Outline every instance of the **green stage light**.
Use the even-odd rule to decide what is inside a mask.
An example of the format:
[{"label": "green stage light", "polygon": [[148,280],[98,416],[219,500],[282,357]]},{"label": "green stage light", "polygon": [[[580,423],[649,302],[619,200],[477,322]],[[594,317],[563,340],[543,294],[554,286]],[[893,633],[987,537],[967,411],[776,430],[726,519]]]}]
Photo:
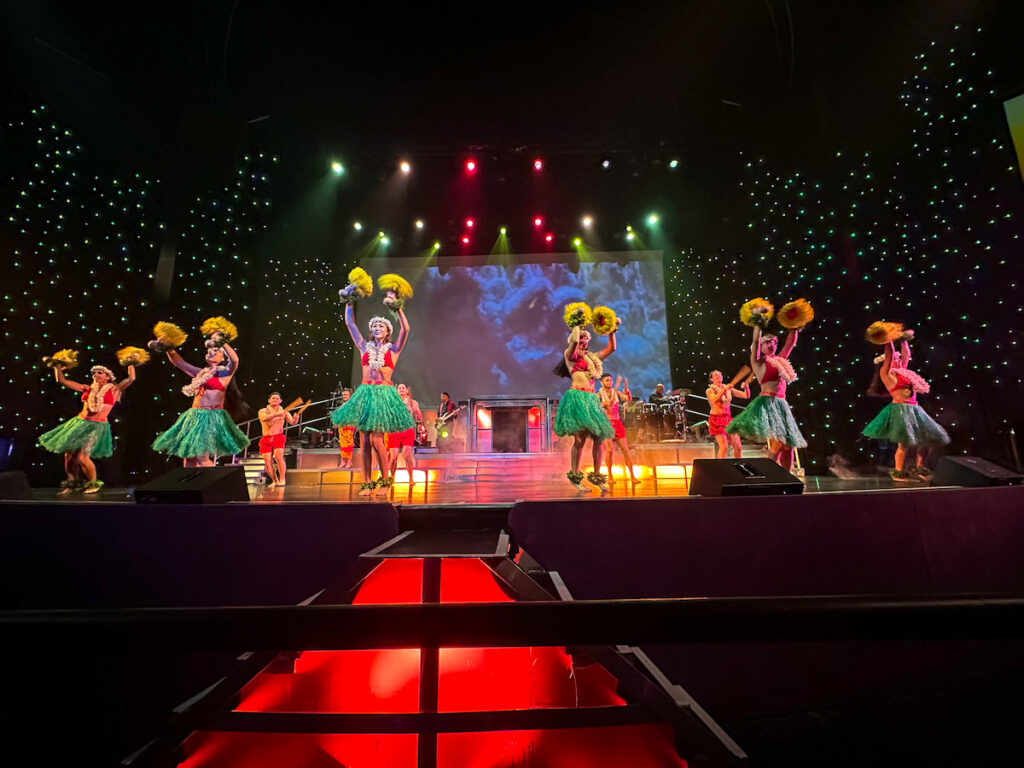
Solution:
[{"label": "green stage light", "polygon": [[634,240],[635,236],[632,232],[628,232],[626,236],[626,241],[630,241]]},{"label": "green stage light", "polygon": [[344,174],[345,169],[341,162],[333,161],[331,167],[332,170],[335,174],[340,175]]},{"label": "green stage light", "polygon": [[501,235],[503,235],[507,234],[507,230],[506,227],[501,227],[499,231]]},{"label": "green stage light", "polygon": [[576,237],[573,241],[573,245],[578,248],[582,245],[582,241],[581,238]]},{"label": "green stage light", "polygon": [[649,215],[647,220],[649,225],[654,225],[658,223],[659,219],[656,213]]},{"label": "green stage light", "polygon": [[441,246],[440,242],[436,241],[435,241],[433,245],[433,249],[436,251],[440,250]]},{"label": "green stage light", "polygon": [[361,231],[363,227],[362,228],[362,224],[358,221],[357,221],[353,223],[353,228],[357,231]]},{"label": "green stage light", "polygon": [[674,169],[678,166],[679,162],[677,159],[672,159],[669,163],[669,168]]},{"label": "green stage light", "polygon": [[389,238],[386,236],[381,236],[380,242],[384,245],[388,245],[389,243]]}]

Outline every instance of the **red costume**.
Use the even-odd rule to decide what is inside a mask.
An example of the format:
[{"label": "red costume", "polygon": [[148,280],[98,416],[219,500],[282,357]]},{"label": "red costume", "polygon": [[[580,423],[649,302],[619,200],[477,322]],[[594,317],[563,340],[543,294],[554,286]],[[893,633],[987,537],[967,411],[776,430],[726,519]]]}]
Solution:
[{"label": "red costume", "polygon": [[284,449],[286,440],[285,435],[283,433],[274,435],[266,435],[262,436],[259,442],[259,451],[261,454],[266,453],[272,453],[275,449]]},{"label": "red costume", "polygon": [[731,422],[732,418],[731,413],[725,413],[721,414],[711,414],[708,419],[709,433],[712,436],[726,434],[726,426]]}]

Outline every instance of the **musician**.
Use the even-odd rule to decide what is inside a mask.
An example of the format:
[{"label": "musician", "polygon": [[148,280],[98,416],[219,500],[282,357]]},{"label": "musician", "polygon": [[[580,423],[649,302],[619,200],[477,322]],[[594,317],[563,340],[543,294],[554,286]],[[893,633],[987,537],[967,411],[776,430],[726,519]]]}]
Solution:
[{"label": "musician", "polygon": [[[264,461],[265,471],[270,480],[270,485],[285,485],[286,468],[284,458],[285,437],[284,432],[284,421],[293,426],[297,421],[297,417],[281,407],[282,398],[279,393],[273,391],[268,398],[268,405],[257,413],[262,429],[262,436],[259,443],[260,454]],[[275,476],[275,465],[277,472]]]},{"label": "musician", "polygon": [[451,424],[458,418],[457,413],[457,408],[454,402],[452,401],[448,392],[442,392],[440,396],[440,403],[438,409],[438,419],[445,419],[445,423]]},{"label": "musician", "polygon": [[402,383],[397,385],[397,393],[408,410],[416,425],[408,430],[387,434],[387,444],[391,453],[390,468],[392,484],[396,473],[399,453],[403,456],[409,477],[409,486],[415,485],[414,477],[415,463],[413,450],[417,432],[421,428],[423,417],[418,402],[412,398],[411,390],[406,384]]},{"label": "musician", "polygon": [[665,385],[662,383],[658,383],[649,398],[649,403],[661,405],[670,403],[670,396],[665,393]]}]

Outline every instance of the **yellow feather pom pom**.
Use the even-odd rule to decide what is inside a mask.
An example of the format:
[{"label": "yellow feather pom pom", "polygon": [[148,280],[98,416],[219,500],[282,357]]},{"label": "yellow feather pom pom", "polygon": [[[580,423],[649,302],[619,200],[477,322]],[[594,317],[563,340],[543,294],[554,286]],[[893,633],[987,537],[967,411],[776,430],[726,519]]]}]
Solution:
[{"label": "yellow feather pom pom", "polygon": [[43,357],[44,364],[52,368],[61,368],[65,370],[69,370],[77,365],[78,361],[78,351],[70,349],[64,349],[56,352],[52,355]]},{"label": "yellow feather pom pom", "polygon": [[230,321],[223,317],[218,316],[211,317],[204,321],[200,328],[201,333],[205,336],[210,335],[216,332],[220,332],[227,336],[228,342],[233,341],[237,338],[238,334],[236,326]]},{"label": "yellow feather pom pom", "polygon": [[150,357],[149,352],[144,349],[132,346],[128,346],[116,352],[117,361],[123,366],[139,366],[144,364],[149,361]]},{"label": "yellow feather pom pom", "polygon": [[187,338],[187,334],[179,327],[173,323],[165,322],[157,322],[153,329],[154,337],[168,348],[175,348],[184,343]]},{"label": "yellow feather pom pom", "polygon": [[[754,298],[743,304],[740,310],[740,319],[743,324],[749,326],[753,326],[757,324],[766,324],[770,321],[774,314],[774,306],[764,298]],[[760,316],[760,323],[755,320],[755,315],[754,310],[758,308],[762,309]]]},{"label": "yellow feather pom pom", "polygon": [[368,297],[372,294],[373,286],[373,281],[366,271],[361,268],[357,267],[350,271],[348,277],[349,283],[355,286],[355,292],[357,296],[364,297]]},{"label": "yellow feather pom pom", "polygon": [[618,326],[618,320],[614,310],[606,306],[598,306],[593,309],[592,316],[592,320],[594,331],[599,335],[605,336],[616,330]]},{"label": "yellow feather pom pom", "polygon": [[786,304],[781,308],[777,316],[777,320],[782,327],[789,329],[801,329],[814,319],[814,311],[810,303],[803,299],[797,299]]},{"label": "yellow feather pom pom", "polygon": [[869,326],[865,335],[865,339],[870,343],[881,346],[897,339],[902,335],[904,329],[902,324],[898,323],[882,321],[876,321]]},{"label": "yellow feather pom pom", "polygon": [[402,277],[396,274],[384,274],[379,277],[377,281],[378,287],[383,291],[394,291],[398,298],[405,300],[413,296],[413,290],[409,282]]},{"label": "yellow feather pom pom", "polygon": [[576,302],[566,305],[564,313],[564,320],[567,326],[571,328],[578,326],[585,326],[591,323],[592,312],[589,306],[582,302]]}]

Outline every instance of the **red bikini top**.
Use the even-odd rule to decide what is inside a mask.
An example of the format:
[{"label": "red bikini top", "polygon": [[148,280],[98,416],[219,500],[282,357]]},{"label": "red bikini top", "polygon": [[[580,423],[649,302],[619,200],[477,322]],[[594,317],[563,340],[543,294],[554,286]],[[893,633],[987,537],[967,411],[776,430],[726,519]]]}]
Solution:
[{"label": "red bikini top", "polygon": [[582,371],[583,372],[588,372],[588,362],[586,357],[582,355],[577,355],[572,358],[574,364],[571,372],[573,373]]},{"label": "red bikini top", "polygon": [[[105,405],[114,405],[116,401],[113,387],[104,394],[103,399]],[[88,401],[89,395],[89,391],[87,390],[81,394],[81,400],[84,404]]]},{"label": "red bikini top", "polygon": [[[393,358],[390,350],[385,352],[384,361],[384,367],[394,368]],[[363,352],[361,359],[361,365],[365,366],[370,364],[369,361],[369,352]]]},{"label": "red bikini top", "polygon": [[765,371],[760,383],[763,384],[770,382],[779,380],[779,371],[777,368],[766,361],[765,364]]},{"label": "red bikini top", "polygon": [[213,376],[202,385],[204,389],[226,391],[225,387],[220,378]]}]

